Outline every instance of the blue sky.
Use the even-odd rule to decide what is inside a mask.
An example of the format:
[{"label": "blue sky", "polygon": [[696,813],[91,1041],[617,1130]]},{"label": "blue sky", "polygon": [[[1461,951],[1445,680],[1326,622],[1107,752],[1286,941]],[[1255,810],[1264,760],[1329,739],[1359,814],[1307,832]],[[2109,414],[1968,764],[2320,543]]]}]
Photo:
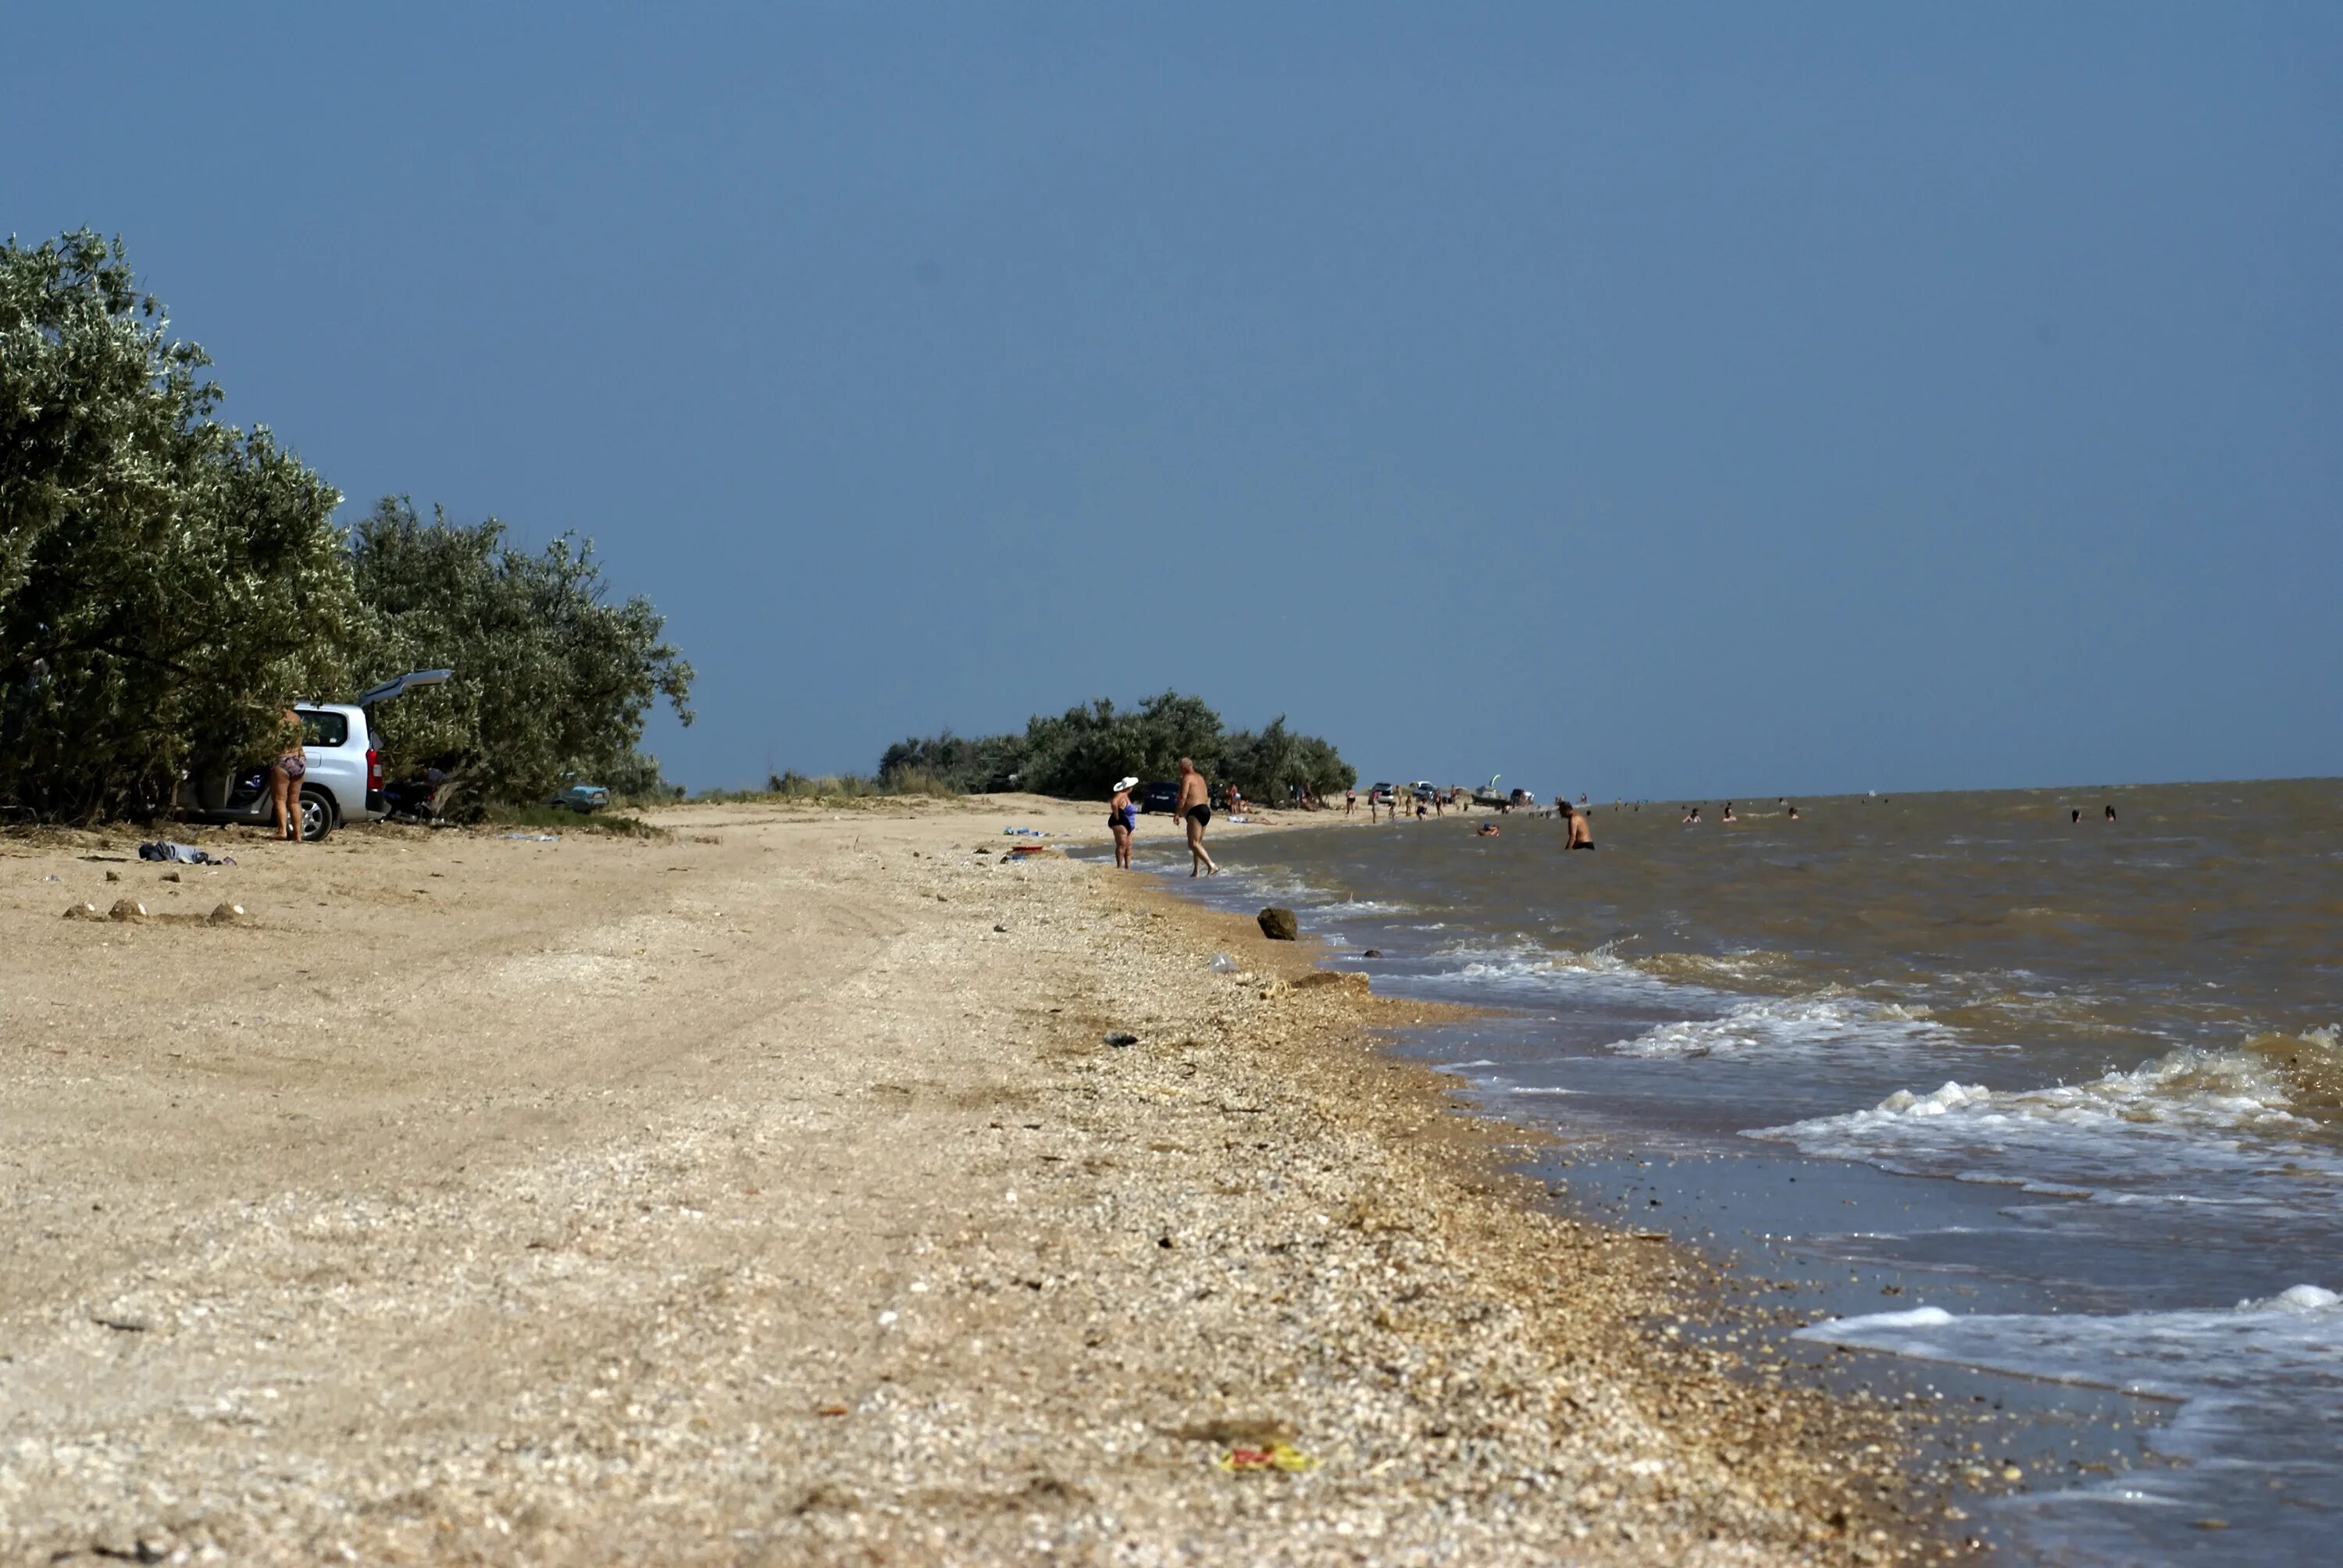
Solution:
[{"label": "blue sky", "polygon": [[700,671],[698,726],[652,731],[671,774],[697,786],[868,766],[905,733],[1002,729],[1091,696],[1193,689],[1241,724],[1287,713],[1377,777],[1473,778],[1653,796],[2343,773],[2343,8],[2307,5],[1065,5],[11,9],[0,89],[0,226],[29,240],[82,225],[121,235],[180,329],[213,352],[235,419],[269,424],[363,510],[383,492],[598,542],[618,583],[650,596]]}]

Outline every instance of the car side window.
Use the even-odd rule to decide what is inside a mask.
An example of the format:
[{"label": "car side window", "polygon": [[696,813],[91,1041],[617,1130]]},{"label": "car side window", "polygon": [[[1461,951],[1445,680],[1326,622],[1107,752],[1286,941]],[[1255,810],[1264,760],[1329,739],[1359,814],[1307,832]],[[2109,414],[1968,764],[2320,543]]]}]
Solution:
[{"label": "car side window", "polygon": [[301,709],[296,709],[305,729],[304,746],[323,749],[337,749],[346,744],[348,738],[348,716],[337,713]]}]

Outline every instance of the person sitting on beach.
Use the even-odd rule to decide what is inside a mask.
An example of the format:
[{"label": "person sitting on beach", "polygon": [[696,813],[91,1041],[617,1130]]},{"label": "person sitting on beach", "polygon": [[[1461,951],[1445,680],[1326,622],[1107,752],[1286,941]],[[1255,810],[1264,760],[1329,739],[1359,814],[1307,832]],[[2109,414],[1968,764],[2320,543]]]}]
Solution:
[{"label": "person sitting on beach", "polygon": [[1592,850],[1596,848],[1592,836],[1590,819],[1584,812],[1574,806],[1565,799],[1561,803],[1558,809],[1566,819],[1566,850]]},{"label": "person sitting on beach", "polygon": [[1176,813],[1185,825],[1187,841],[1192,853],[1192,878],[1202,873],[1217,874],[1218,868],[1203,847],[1203,832],[1212,817],[1209,785],[1190,758],[1179,759],[1179,792]]},{"label": "person sitting on beach", "polygon": [[1131,865],[1131,848],[1138,810],[1129,793],[1140,782],[1134,775],[1122,779],[1114,785],[1111,796],[1108,821],[1113,841],[1116,866],[1128,870]]}]

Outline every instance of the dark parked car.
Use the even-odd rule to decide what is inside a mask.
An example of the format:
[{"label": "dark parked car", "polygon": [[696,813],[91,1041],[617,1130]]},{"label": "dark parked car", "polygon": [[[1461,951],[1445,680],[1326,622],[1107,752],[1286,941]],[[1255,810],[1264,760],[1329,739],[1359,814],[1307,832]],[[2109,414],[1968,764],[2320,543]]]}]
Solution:
[{"label": "dark parked car", "polygon": [[1140,786],[1134,793],[1134,799],[1142,812],[1171,813],[1176,809],[1181,787],[1175,782],[1151,782]]}]

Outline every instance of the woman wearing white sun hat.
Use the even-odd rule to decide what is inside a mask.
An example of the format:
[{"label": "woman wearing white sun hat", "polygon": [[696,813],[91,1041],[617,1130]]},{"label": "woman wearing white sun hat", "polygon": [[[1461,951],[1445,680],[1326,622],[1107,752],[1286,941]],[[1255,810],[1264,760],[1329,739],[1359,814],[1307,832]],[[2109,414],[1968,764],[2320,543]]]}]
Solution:
[{"label": "woman wearing white sun hat", "polygon": [[1130,869],[1132,839],[1138,811],[1129,793],[1140,782],[1135,776],[1126,776],[1114,785],[1111,797],[1108,820],[1113,839],[1117,867]]}]

